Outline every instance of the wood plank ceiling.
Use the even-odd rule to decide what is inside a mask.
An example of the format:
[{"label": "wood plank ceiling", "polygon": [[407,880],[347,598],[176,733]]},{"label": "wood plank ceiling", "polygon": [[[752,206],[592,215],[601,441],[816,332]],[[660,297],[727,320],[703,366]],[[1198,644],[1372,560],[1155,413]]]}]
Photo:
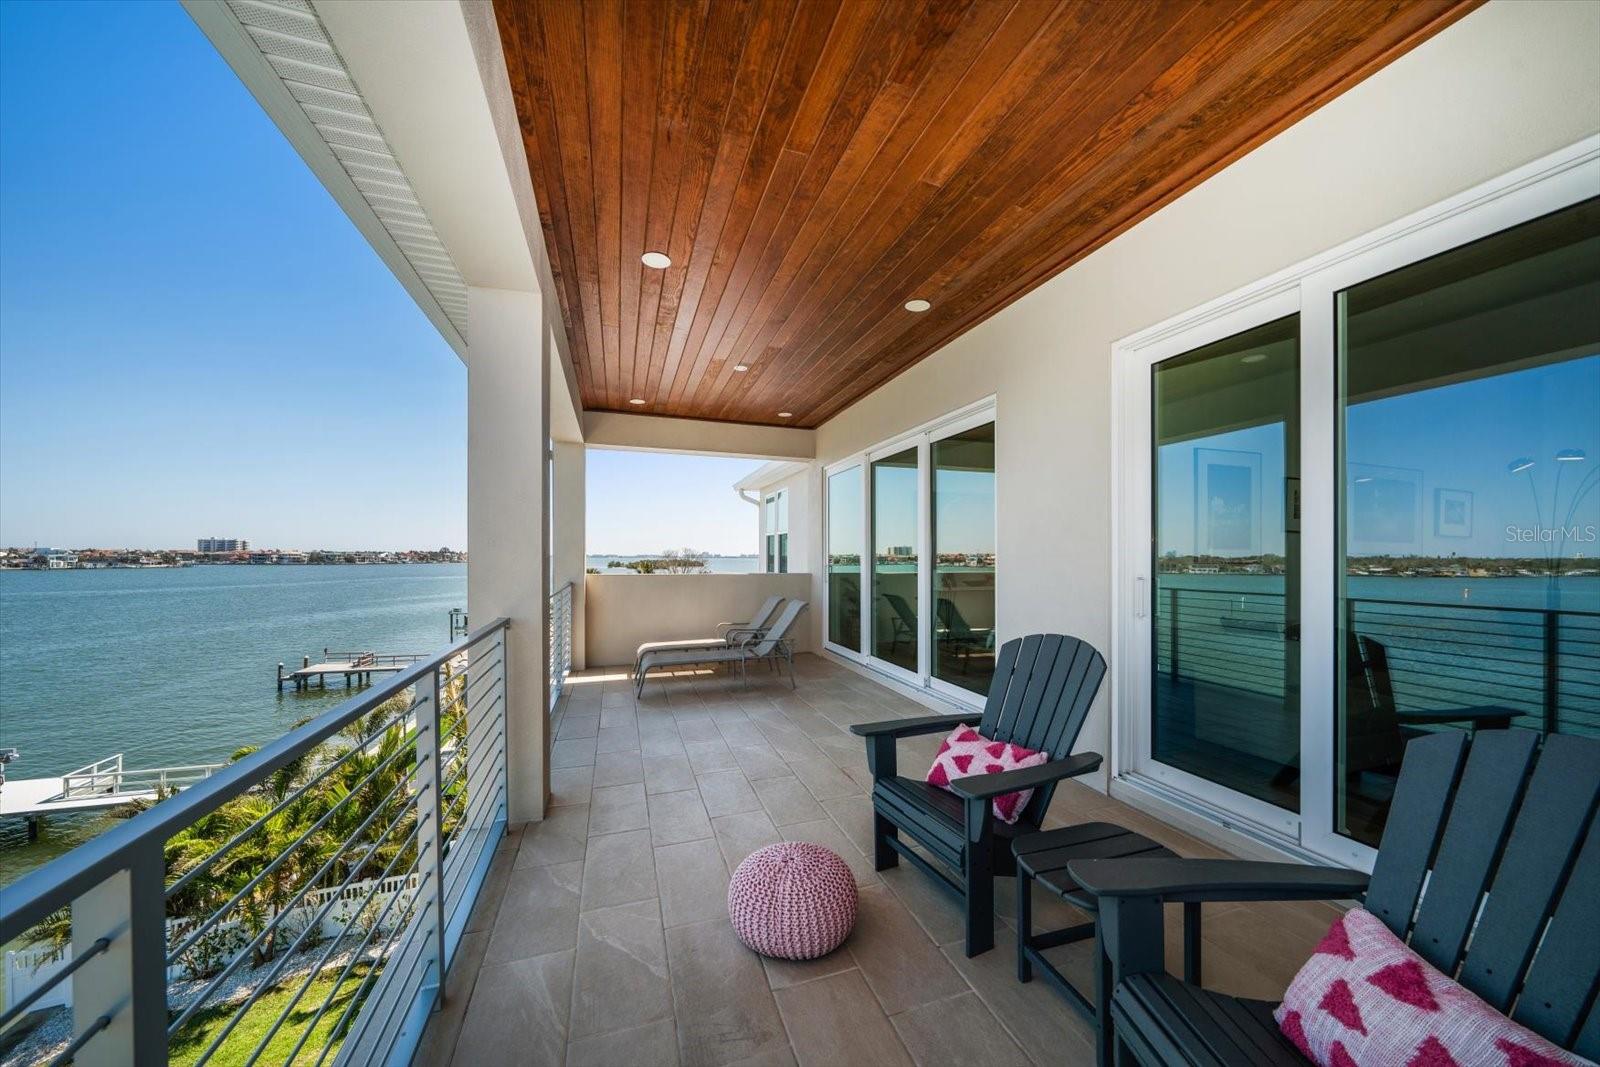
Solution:
[{"label": "wood plank ceiling", "polygon": [[[495,0],[495,9],[585,408],[812,427],[1060,271],[1223,166],[1471,10],[1478,0],[1108,0]],[[665,251],[672,266],[659,271],[640,264],[644,251]],[[933,304],[920,315],[904,309],[914,297]]]}]

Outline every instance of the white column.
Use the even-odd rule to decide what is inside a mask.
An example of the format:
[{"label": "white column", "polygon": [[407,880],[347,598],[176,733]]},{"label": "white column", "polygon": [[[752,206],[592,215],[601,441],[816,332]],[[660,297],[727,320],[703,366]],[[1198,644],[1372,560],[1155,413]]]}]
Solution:
[{"label": "white column", "polygon": [[508,820],[513,824],[543,818],[548,790],[547,568],[545,455],[548,430],[548,354],[539,293],[470,287],[469,292],[468,492],[469,616],[476,627],[505,616],[511,623],[506,642],[507,687],[506,734],[508,769]]},{"label": "white column", "polygon": [[574,670],[582,670],[586,664],[584,619],[585,589],[586,500],[585,491],[585,446],[579,442],[555,441],[554,446],[554,484],[552,488],[554,516],[553,551],[556,587],[568,582],[573,584],[573,622],[572,653]]}]

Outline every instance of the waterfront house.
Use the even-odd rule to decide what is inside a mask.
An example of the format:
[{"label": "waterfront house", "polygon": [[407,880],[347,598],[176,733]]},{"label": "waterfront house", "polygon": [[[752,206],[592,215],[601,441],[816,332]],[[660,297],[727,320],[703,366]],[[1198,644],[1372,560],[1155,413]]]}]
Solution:
[{"label": "waterfront house", "polygon": [[[1592,570],[1600,454],[1600,4],[1554,0],[1277,3],[603,3],[585,0],[183,0],[198,24],[463,361],[468,380],[470,673],[418,664],[415,721],[445,729],[462,684],[489,717],[465,754],[417,732],[415,910],[351,1007],[340,1063],[1094,1063],[1094,1030],[1043,982],[1019,983],[1009,937],[972,959],[961,951],[960,912],[913,869],[873,870],[871,776],[852,724],[980,707],[1003,642],[1033,632],[1076,634],[1106,655],[1110,672],[1076,743],[1104,764],[1055,793],[1048,825],[1110,820],[1186,854],[1372,866],[1409,738],[1477,726],[1468,705],[1543,736],[1600,732],[1600,583]],[[300,733],[31,876],[18,919],[73,904],[77,1063],[158,1062],[200,1014],[161,982],[160,841],[324,737]],[[584,574],[584,454],[592,446],[742,456],[770,462],[735,488],[756,507],[760,575]],[[762,963],[731,938],[722,903],[730,871],[753,848],[781,837],[821,841],[845,856],[860,883],[861,919],[846,950],[813,964]],[[803,598],[796,687],[689,672],[633,694],[626,667],[640,641],[701,635],[772,594]],[[1206,906],[1206,983],[1276,1000],[1338,911],[1300,903]],[[440,817],[450,759],[464,759],[466,822]],[[1094,969],[1080,944],[1058,950],[1081,981]],[[931,760],[933,745],[908,744],[903,766]]]}]

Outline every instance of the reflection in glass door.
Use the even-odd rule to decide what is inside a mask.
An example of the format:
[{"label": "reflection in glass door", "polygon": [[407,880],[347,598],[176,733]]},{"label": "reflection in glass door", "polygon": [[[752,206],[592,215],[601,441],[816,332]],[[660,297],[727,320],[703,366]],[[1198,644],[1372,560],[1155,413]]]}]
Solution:
[{"label": "reflection in glass door", "polygon": [[862,468],[856,465],[828,477],[827,521],[828,583],[828,641],[855,653],[861,648],[861,594],[863,501]]},{"label": "reflection in glass door", "polygon": [[1600,523],[1600,199],[1592,199],[1347,288],[1335,294],[1338,437],[1336,741],[1333,826],[1340,835],[1374,846],[1381,835],[1406,741],[1426,731],[1511,726],[1557,732],[1600,733],[1600,580],[1595,561]]},{"label": "reflection in glass door", "polygon": [[931,446],[933,595],[935,602],[931,672],[933,677],[978,694],[987,694],[995,663],[995,425],[992,421],[934,441]]},{"label": "reflection in glass door", "polygon": [[914,446],[872,462],[872,542],[871,653],[879,659],[914,673],[918,668],[918,563],[919,549],[918,520],[919,480],[918,449]]},{"label": "reflection in glass door", "polygon": [[1149,613],[1151,658],[1150,757],[1160,763],[1292,812],[1299,808],[1299,377],[1298,316],[1288,316],[1158,363],[1152,369],[1152,534],[1154,589]]}]

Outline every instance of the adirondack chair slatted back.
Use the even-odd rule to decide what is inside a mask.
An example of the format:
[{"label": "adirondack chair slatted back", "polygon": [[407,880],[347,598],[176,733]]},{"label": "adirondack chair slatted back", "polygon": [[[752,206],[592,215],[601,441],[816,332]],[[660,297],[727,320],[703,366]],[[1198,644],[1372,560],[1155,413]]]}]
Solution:
[{"label": "adirondack chair slatted back", "polygon": [[1550,734],[1541,747],[1538,733],[1525,730],[1480,731],[1474,739],[1458,731],[1441,732],[1409,744],[1365,905],[1435,967],[1456,979],[1490,1004],[1555,1043],[1595,1059],[1600,1053],[1600,868],[1600,739]]},{"label": "adirondack chair slatted back", "polygon": [[786,603],[774,622],[765,632],[762,638],[752,651],[752,655],[759,657],[770,655],[780,640],[784,640],[799,614],[807,606],[807,602],[802,600],[791,600]]},{"label": "adirondack chair slatted back", "polygon": [[[985,737],[1048,752],[1053,760],[1069,755],[1104,676],[1107,665],[1098,651],[1081,639],[1057,634],[1037,634],[1010,640],[1001,647],[979,730]],[[1038,788],[1025,811],[1025,817],[1037,823],[1049,805],[1054,784]]]}]

